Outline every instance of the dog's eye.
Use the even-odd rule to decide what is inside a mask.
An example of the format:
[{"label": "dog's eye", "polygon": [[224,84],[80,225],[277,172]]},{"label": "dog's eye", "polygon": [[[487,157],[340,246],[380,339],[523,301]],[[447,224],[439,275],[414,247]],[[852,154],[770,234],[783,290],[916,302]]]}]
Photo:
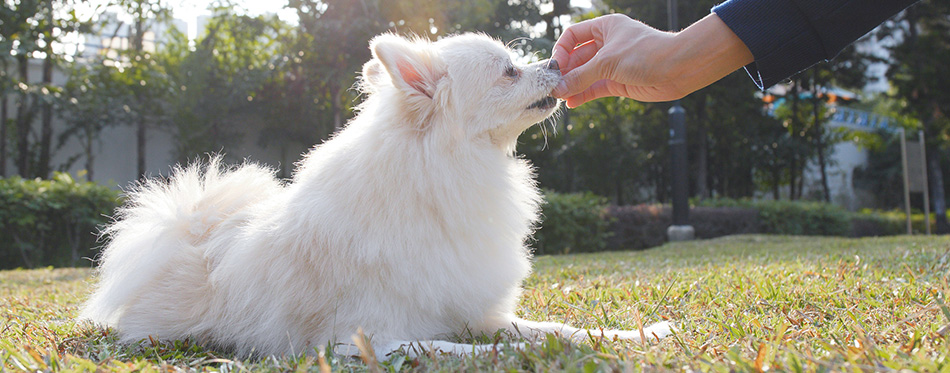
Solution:
[{"label": "dog's eye", "polygon": [[514,66],[510,66],[506,68],[505,74],[506,76],[511,77],[513,78],[518,76],[519,72]]}]

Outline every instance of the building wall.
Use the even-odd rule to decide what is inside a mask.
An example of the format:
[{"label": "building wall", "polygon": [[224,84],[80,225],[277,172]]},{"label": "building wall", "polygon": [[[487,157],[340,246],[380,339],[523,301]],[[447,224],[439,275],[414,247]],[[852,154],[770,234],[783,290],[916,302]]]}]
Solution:
[{"label": "building wall", "polygon": [[[137,159],[135,128],[130,125],[107,128],[103,131],[95,148],[93,180],[114,187],[123,187],[136,179]],[[70,139],[59,146],[58,139],[59,134],[66,130],[67,126],[59,114],[54,112],[53,123],[53,153],[51,157],[51,165],[54,170],[71,172],[75,178],[85,167],[84,151],[81,143],[75,139]],[[151,131],[148,137],[146,163],[149,173],[159,174],[169,168],[173,143],[173,137],[169,132]],[[31,84],[40,84],[42,75],[42,60],[30,60],[28,80]],[[53,75],[52,85],[63,86],[68,78],[62,70],[56,68]],[[6,96],[9,110],[8,117],[12,120],[16,115],[16,94]],[[17,173],[13,157],[8,157],[6,167],[8,176]],[[41,125],[38,115],[32,124],[34,133],[38,135]],[[66,167],[70,159],[76,160]]]},{"label": "building wall", "polygon": [[[836,144],[833,148],[826,170],[832,202],[853,211],[874,205],[874,196],[854,188],[853,181],[854,170],[867,164],[868,156],[868,150],[853,142],[847,141]],[[867,112],[840,107],[836,107],[827,125],[828,130],[834,130],[842,128],[854,131],[874,131],[878,129],[889,129],[888,118],[878,116]],[[804,173],[804,195],[819,197],[823,195],[819,165],[814,161],[809,164]]]},{"label": "building wall", "polygon": [[[137,178],[137,146],[135,125],[131,124],[106,128],[101,133],[97,142],[94,146],[93,181],[116,188],[128,188]],[[251,123],[233,123],[244,128],[242,140],[228,149],[218,149],[227,153],[226,160],[233,164],[247,160],[268,165],[278,170],[278,175],[286,177],[291,175],[294,164],[307,149],[306,145],[286,144],[281,147],[273,146],[265,148],[259,145],[261,130]],[[172,129],[151,129],[147,132],[146,151],[146,176],[168,175],[176,162],[175,151],[175,135]],[[78,179],[85,174],[86,162],[82,143],[76,139],[67,140],[61,147],[57,147],[57,138],[66,128],[66,122],[56,113],[53,120],[53,151],[51,163],[54,170],[69,172]],[[41,82],[42,70],[42,60],[31,60],[29,68],[29,82],[34,84]],[[54,85],[64,85],[68,78],[63,71],[55,70],[53,80]],[[10,94],[7,98],[10,119],[16,118],[15,96]],[[8,157],[6,167],[8,177],[17,173],[13,157]],[[33,122],[33,132],[39,134],[41,124],[38,117]],[[66,165],[71,159],[75,159],[70,165]]]}]

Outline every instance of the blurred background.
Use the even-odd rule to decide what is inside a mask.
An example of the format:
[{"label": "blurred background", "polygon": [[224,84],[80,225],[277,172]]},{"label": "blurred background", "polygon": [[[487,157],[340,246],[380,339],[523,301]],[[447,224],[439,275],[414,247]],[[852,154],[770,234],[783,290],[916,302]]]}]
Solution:
[{"label": "blurred background", "polygon": [[[423,35],[433,39],[468,31],[484,32],[510,45],[524,63],[547,58],[555,40],[569,24],[607,13],[622,13],[664,30],[669,25],[667,0],[325,0],[176,2],[160,0],[3,0],[0,28],[0,88],[3,94],[0,134],[0,177],[22,181],[64,178],[85,180],[117,190],[143,177],[167,175],[173,165],[220,153],[233,164],[248,159],[275,166],[281,177],[289,177],[300,154],[346,124],[362,97],[352,88],[362,64],[369,59],[368,40],[383,31]],[[762,93],[742,70],[683,99],[688,129],[689,196],[694,205],[726,199],[824,202],[849,211],[898,209],[904,206],[899,131],[903,128],[913,140],[921,130],[925,139],[929,197],[937,232],[947,232],[944,176],[950,172],[950,2],[924,0],[880,26],[831,61],[817,65]],[[610,206],[661,205],[670,201],[669,103],[641,103],[626,99],[600,99],[530,129],[521,136],[518,152],[537,166],[541,186],[551,193],[589,193]],[[717,1],[678,0],[679,24],[685,26],[708,14]],[[910,196],[916,209],[922,208],[923,195],[917,191]],[[14,226],[8,213],[5,230]],[[19,199],[12,191],[6,201]]]}]

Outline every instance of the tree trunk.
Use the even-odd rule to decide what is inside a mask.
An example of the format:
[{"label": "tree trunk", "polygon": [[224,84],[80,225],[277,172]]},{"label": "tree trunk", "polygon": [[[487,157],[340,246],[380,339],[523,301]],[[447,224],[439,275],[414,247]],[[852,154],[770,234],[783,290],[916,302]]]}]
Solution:
[{"label": "tree trunk", "polygon": [[781,179],[780,168],[774,165],[771,169],[772,183],[772,191],[774,200],[780,200],[780,181]]},{"label": "tree trunk", "polygon": [[338,131],[343,126],[342,113],[342,90],[337,83],[331,83],[330,87],[331,101],[331,111],[333,116],[333,120],[334,132]]},{"label": "tree trunk", "polygon": [[[42,101],[41,126],[41,131],[39,155],[35,176],[42,178],[49,178],[50,174],[51,166],[52,120],[53,109],[52,104],[47,97]],[[47,50],[47,55],[43,62],[42,83],[46,86],[50,86],[52,83],[53,63],[51,55],[53,51]]]},{"label": "tree trunk", "polygon": [[[802,126],[799,125],[798,109],[800,96],[800,80],[796,78],[792,82],[791,97],[791,115],[789,127],[792,139],[799,135],[796,131],[800,130]],[[799,164],[799,160],[804,160],[806,157],[801,157],[797,154],[794,154],[792,164],[790,171],[790,200],[795,200],[800,198],[797,188],[797,182],[802,171],[805,165],[803,161]]]},{"label": "tree trunk", "polygon": [[86,171],[86,177],[87,181],[93,181],[94,175],[94,159],[95,155],[93,151],[93,145],[95,141],[95,136],[92,131],[88,131],[87,134],[84,148],[86,157],[85,167]]},{"label": "tree trunk", "polygon": [[930,183],[931,202],[936,216],[936,221],[935,232],[939,234],[945,234],[950,233],[950,223],[948,225],[946,200],[942,170],[940,160],[940,152],[934,150],[928,152],[929,179]]},{"label": "tree trunk", "polygon": [[822,138],[822,135],[819,131],[816,147],[817,145],[819,167],[820,169],[820,174],[823,192],[823,197],[825,202],[831,202],[830,193],[830,189],[828,180],[827,175],[827,168],[825,156],[825,146],[824,142]]},{"label": "tree trunk", "polygon": [[137,147],[137,174],[139,178],[144,178],[146,171],[146,125],[145,120],[140,117],[138,120],[136,133]]},{"label": "tree trunk", "polygon": [[[802,174],[798,176],[797,188],[797,192],[796,192],[799,199],[802,199],[804,195],[804,175]],[[803,173],[806,162],[807,161],[803,160],[800,163],[799,171]]]},{"label": "tree trunk", "polygon": [[698,108],[698,136],[696,189],[696,193],[699,199],[702,200],[708,197],[708,151],[707,124],[708,114],[706,110],[706,102],[707,98],[704,93],[699,99],[700,103]]},{"label": "tree trunk", "polygon": [[[145,116],[142,110],[147,105],[143,105],[143,100],[140,95],[136,95],[136,101],[138,108],[136,135],[137,147],[137,173],[139,178],[144,178],[147,170],[146,165],[146,155],[147,125]],[[131,36],[132,47],[137,57],[143,51],[144,45],[145,20],[140,18],[135,20],[134,26],[135,30]]]},{"label": "tree trunk", "polygon": [[5,93],[0,98],[2,101],[0,108],[0,178],[5,178],[7,175],[6,171],[7,153],[7,133],[8,103],[6,95]]},{"label": "tree trunk", "polygon": [[812,69],[812,100],[813,122],[819,167],[823,193],[824,201],[829,203],[831,202],[830,193],[830,189],[827,176],[827,171],[825,155],[825,143],[824,143],[822,122],[820,116],[820,107],[821,101],[819,97],[819,91],[817,82],[815,81],[816,69]]},{"label": "tree trunk", "polygon": [[[19,93],[19,100],[17,104],[16,123],[16,152],[15,161],[19,176],[26,178],[31,178],[30,166],[29,135],[31,131],[31,125],[33,113],[31,101],[29,95],[25,92]],[[23,54],[17,56],[18,68],[21,82],[28,84],[29,70],[29,59]]]},{"label": "tree trunk", "polygon": [[797,188],[797,168],[798,162],[797,158],[793,156],[789,163],[789,167],[788,171],[789,177],[789,200],[797,200],[797,193],[796,195]]}]

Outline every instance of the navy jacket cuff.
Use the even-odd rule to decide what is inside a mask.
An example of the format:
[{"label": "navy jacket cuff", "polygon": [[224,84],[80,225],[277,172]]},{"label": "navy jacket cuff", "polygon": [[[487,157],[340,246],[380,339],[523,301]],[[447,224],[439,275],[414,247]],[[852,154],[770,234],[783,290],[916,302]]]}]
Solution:
[{"label": "navy jacket cuff", "polygon": [[760,89],[769,87],[820,61],[833,58],[844,48],[887,19],[917,1],[915,0],[729,0],[716,6],[711,10],[746,44],[756,61],[744,67]]},{"label": "navy jacket cuff", "polygon": [[717,14],[746,45],[753,54],[755,61],[744,67],[759,88],[764,89],[773,85],[818,61],[828,58],[825,54],[820,37],[811,26],[806,16],[790,0],[776,0],[772,1],[728,1],[713,8],[713,12]]}]

